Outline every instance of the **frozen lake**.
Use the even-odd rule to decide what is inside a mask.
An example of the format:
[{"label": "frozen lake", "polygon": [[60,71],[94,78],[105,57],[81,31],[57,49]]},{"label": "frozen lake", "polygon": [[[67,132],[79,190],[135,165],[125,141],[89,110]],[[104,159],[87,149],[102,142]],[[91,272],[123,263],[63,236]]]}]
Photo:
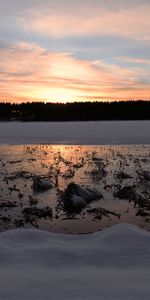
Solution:
[{"label": "frozen lake", "polygon": [[92,145],[104,145],[111,144],[109,145],[124,144],[150,144],[150,121],[102,121],[100,122],[35,122],[0,122],[0,144],[36,144],[40,143],[49,144],[69,144]]}]

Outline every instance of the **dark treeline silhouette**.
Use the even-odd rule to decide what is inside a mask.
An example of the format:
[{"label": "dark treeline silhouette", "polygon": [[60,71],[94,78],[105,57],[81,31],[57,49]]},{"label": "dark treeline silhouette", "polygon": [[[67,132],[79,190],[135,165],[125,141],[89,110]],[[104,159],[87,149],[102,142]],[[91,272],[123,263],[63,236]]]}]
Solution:
[{"label": "dark treeline silhouette", "polygon": [[0,121],[10,121],[14,120],[27,121],[76,121],[109,120],[150,120],[150,101],[122,101],[118,102],[93,102],[77,103],[79,102],[63,104],[55,103],[32,102],[18,104],[4,103],[0,103]]}]

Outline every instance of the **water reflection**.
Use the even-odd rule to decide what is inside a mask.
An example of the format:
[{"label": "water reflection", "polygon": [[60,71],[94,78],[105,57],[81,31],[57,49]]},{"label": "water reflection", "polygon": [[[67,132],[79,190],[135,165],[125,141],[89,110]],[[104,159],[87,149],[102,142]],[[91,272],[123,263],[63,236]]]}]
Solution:
[{"label": "water reflection", "polygon": [[[110,146],[76,146],[26,145],[12,146],[2,145],[0,151],[0,186],[1,190],[0,197],[0,205],[1,209],[0,218],[0,226],[1,230],[22,226],[27,227],[36,227],[56,232],[79,233],[85,233],[100,230],[115,223],[124,222],[133,223],[150,230],[150,210],[149,195],[150,175],[149,171],[150,165],[150,145]],[[63,191],[67,189],[68,185],[73,182],[84,188],[96,189],[104,197],[90,202],[81,209],[79,213],[75,212],[69,215],[63,208],[58,210],[58,203]]]}]

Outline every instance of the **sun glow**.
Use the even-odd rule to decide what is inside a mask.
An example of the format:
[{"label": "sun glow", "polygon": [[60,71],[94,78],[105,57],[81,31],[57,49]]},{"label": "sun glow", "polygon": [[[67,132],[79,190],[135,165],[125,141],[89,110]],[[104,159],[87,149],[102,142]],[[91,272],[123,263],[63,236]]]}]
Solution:
[{"label": "sun glow", "polygon": [[[136,69],[127,68],[100,60],[87,60],[77,58],[74,54],[68,53],[60,53],[48,51],[31,43],[16,43],[16,45],[7,49],[0,49],[1,60],[0,65],[0,75],[2,79],[0,82],[0,100],[7,101],[8,97],[14,102],[26,101],[32,101],[57,102],[62,103],[78,101],[100,101],[116,99],[149,99],[150,91],[149,85],[139,80]],[[149,78],[149,74],[148,70],[146,74],[148,79]]]},{"label": "sun glow", "polygon": [[44,100],[44,102],[49,102],[47,101],[54,102],[65,103],[69,102],[73,102],[77,100],[77,98],[74,91],[72,90],[60,88],[55,88],[49,89],[39,88],[39,90],[35,92],[32,93],[33,98],[37,97],[42,100]]},{"label": "sun glow", "polygon": [[[16,102],[20,102],[19,99],[22,101],[41,101],[46,103],[48,102],[59,103],[63,103],[79,101],[79,97],[76,95],[76,91],[70,89],[56,88],[52,88],[40,87],[41,86],[34,88],[28,87],[22,94],[22,91],[15,94],[14,93],[14,97],[12,96],[7,97],[9,101],[11,98],[15,100],[16,98]],[[0,97],[1,99],[1,95]]]}]

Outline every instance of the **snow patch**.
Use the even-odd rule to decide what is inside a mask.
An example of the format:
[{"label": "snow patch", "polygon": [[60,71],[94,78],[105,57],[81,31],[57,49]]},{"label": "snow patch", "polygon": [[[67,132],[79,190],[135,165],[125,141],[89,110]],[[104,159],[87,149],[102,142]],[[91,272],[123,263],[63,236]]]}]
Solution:
[{"label": "snow patch", "polygon": [[118,144],[150,144],[150,121],[96,121],[98,122],[92,121],[94,122],[0,122],[0,144],[35,144],[39,143],[54,144],[76,144],[89,145]]},{"label": "snow patch", "polygon": [[0,237],[0,299],[22,300],[27,299],[45,300],[50,299],[85,299],[122,300],[128,299],[137,300],[150,299],[150,287],[149,283],[150,267],[150,233],[135,226],[127,224],[120,224],[90,235],[69,235],[49,233],[38,230],[28,229],[17,229],[2,233]]}]

